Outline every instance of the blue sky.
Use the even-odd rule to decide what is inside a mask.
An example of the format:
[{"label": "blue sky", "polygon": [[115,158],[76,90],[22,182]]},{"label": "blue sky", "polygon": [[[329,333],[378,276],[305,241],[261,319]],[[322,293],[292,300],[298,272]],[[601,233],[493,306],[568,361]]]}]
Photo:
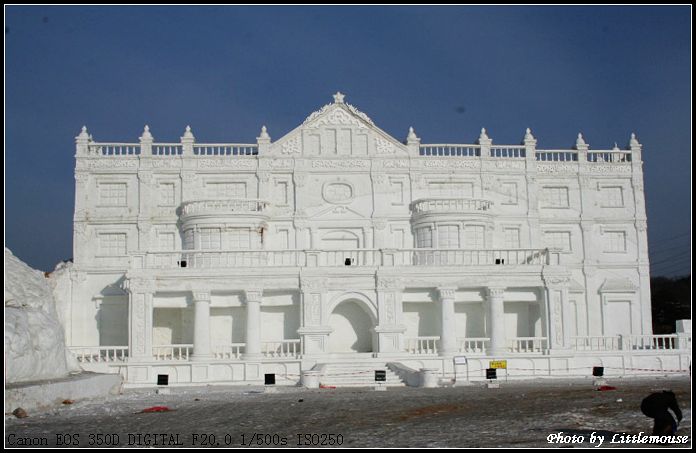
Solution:
[{"label": "blue sky", "polygon": [[615,141],[624,146],[633,130],[644,145],[644,165],[650,246],[654,274],[690,274],[691,185],[690,112],[690,7],[5,7],[5,242],[16,255],[34,267],[50,271],[59,260],[72,257],[72,218],[74,203],[74,137],[85,123],[97,141],[136,141],[147,122],[157,141],[177,141],[188,123],[200,142],[253,142],[264,123],[275,140],[296,126],[310,113],[332,100],[329,96],[338,90],[348,94],[346,100],[368,114],[382,129],[401,139],[413,125],[424,143],[473,142],[483,126],[497,144],[517,144],[530,126],[542,148],[570,148],[581,130],[592,148],[609,149]]}]

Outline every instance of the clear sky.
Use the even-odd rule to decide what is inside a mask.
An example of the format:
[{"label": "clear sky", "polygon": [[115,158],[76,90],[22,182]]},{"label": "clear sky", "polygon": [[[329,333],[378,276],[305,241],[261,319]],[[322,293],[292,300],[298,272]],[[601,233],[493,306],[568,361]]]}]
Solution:
[{"label": "clear sky", "polygon": [[634,130],[642,143],[653,275],[690,274],[691,188],[691,84],[690,7],[93,7],[5,7],[5,245],[34,268],[52,270],[57,261],[72,257],[72,218],[74,206],[74,138],[85,123],[97,141],[136,141],[147,122],[158,141],[178,141],[188,123],[199,142],[253,142],[264,123],[275,140],[302,122],[308,114],[331,101],[331,94],[339,90],[347,94],[346,100],[368,114],[378,126],[401,140],[412,125],[425,143],[473,143],[482,126],[497,144],[519,144],[526,127],[531,127],[542,148],[571,148],[580,130],[593,149],[610,149],[616,141],[623,148]]}]

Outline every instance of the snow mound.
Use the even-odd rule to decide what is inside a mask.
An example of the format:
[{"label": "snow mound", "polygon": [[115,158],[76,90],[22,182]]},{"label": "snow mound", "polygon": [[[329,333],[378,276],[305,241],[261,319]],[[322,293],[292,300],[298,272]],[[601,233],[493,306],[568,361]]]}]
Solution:
[{"label": "snow mound", "polygon": [[10,250],[5,247],[5,374],[7,383],[52,379],[66,376],[72,371],[80,371],[78,363],[67,350],[64,333],[59,321],[51,289],[43,273],[30,267],[14,256]]}]

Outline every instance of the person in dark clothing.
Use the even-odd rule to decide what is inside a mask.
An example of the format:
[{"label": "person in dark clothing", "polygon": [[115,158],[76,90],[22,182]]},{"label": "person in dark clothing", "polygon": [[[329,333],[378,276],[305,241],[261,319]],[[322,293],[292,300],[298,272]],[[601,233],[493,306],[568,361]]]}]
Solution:
[{"label": "person in dark clothing", "polygon": [[664,391],[660,393],[654,393],[643,399],[641,406],[641,411],[647,416],[654,419],[653,435],[674,435],[677,430],[677,423],[667,409],[672,410],[676,416],[679,423],[682,419],[682,413],[679,407],[675,394],[671,391]]}]

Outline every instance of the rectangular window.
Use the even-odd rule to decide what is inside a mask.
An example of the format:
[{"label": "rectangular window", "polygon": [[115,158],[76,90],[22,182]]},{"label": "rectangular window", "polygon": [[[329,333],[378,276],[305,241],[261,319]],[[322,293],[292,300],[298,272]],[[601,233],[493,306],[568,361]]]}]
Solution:
[{"label": "rectangular window", "polygon": [[502,200],[502,204],[517,205],[518,203],[518,197],[517,184],[514,182],[503,182],[501,185]]},{"label": "rectangular window", "polygon": [[279,206],[286,206],[289,204],[289,200],[288,181],[276,181],[275,186],[276,184],[276,198]]},{"label": "rectangular window", "polygon": [[159,250],[164,251],[171,251],[175,249],[175,234],[171,232],[158,232],[158,246]]},{"label": "rectangular window", "polygon": [[617,253],[626,252],[626,233],[623,231],[604,231],[605,241],[605,252],[610,252]]},{"label": "rectangular window", "polygon": [[191,250],[195,249],[194,237],[194,233],[193,229],[189,229],[184,231],[184,241],[183,248],[187,250]]},{"label": "rectangular window", "polygon": [[208,183],[206,187],[207,187],[208,196],[217,199],[228,199],[232,198],[239,199],[243,199],[247,197],[246,192],[246,183],[242,182],[218,182],[214,183]]},{"label": "rectangular window", "polygon": [[569,207],[569,200],[568,187],[543,187],[543,207],[550,208],[565,208]]},{"label": "rectangular window", "polygon": [[289,230],[287,229],[278,229],[277,231],[278,239],[278,243],[279,249],[284,250],[290,249]]},{"label": "rectangular window", "polygon": [[624,207],[623,191],[622,187],[600,187],[600,203],[601,207]]},{"label": "rectangular window", "polygon": [[250,249],[250,231],[247,229],[234,229],[228,232],[229,245],[231,249]]},{"label": "rectangular window", "polygon": [[127,183],[101,183],[99,186],[99,202],[100,206],[127,206]]},{"label": "rectangular window", "polygon": [[99,250],[101,255],[108,256],[124,256],[127,254],[126,241],[126,233],[106,233],[99,235]]},{"label": "rectangular window", "polygon": [[438,248],[459,248],[459,228],[456,226],[437,226],[438,240]]},{"label": "rectangular window", "polygon": [[200,250],[218,250],[221,248],[220,235],[220,228],[201,228],[200,231]]},{"label": "rectangular window", "polygon": [[390,197],[392,205],[404,205],[404,184],[402,180],[390,179]]},{"label": "rectangular window", "polygon": [[546,231],[544,234],[544,242],[546,247],[549,248],[559,249],[563,251],[571,251],[571,233],[567,231]]},{"label": "rectangular window", "polygon": [[416,230],[416,234],[417,246],[419,248],[432,248],[432,235],[430,226],[424,228],[420,228]]},{"label": "rectangular window", "polygon": [[406,247],[405,240],[405,230],[402,228],[396,228],[392,227],[391,229],[392,247],[398,249],[402,249]]},{"label": "rectangular window", "polygon": [[436,182],[430,182],[428,186],[429,190],[431,196],[445,198],[453,197],[462,198],[473,198],[473,184],[471,183]]},{"label": "rectangular window", "polygon": [[505,248],[512,249],[516,249],[520,248],[520,228],[504,228],[503,230],[504,240],[504,244]]},{"label": "rectangular window", "polygon": [[485,229],[483,226],[469,225],[465,227],[465,248],[470,249],[483,249],[485,246]]},{"label": "rectangular window", "polygon": [[175,184],[171,183],[161,183],[158,187],[158,206],[167,207],[171,207],[175,205]]}]

